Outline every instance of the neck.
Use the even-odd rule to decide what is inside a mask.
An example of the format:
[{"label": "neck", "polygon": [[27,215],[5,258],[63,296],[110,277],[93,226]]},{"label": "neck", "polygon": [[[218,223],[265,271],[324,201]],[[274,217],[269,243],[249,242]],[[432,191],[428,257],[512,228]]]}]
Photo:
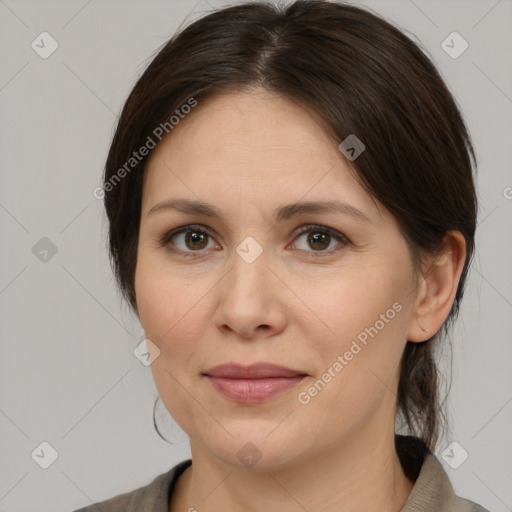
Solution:
[{"label": "neck", "polygon": [[208,512],[222,510],[233,512],[249,512],[265,510],[265,512],[301,512],[313,510],[320,512],[352,512],[361,511],[398,512],[404,505],[414,485],[404,474],[394,446],[394,431],[385,436],[362,437],[365,432],[360,432],[351,439],[345,439],[342,446],[332,446],[326,451],[293,463],[285,468],[277,468],[271,471],[257,471],[253,469],[241,469],[225,464],[201,446],[191,442],[193,464],[178,478],[169,511],[195,511]]}]

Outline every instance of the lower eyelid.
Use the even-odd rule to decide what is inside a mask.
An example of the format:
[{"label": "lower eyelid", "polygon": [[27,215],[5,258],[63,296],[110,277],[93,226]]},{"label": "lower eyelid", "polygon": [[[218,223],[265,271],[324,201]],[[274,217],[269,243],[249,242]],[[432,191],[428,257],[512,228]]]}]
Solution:
[{"label": "lower eyelid", "polygon": [[[310,226],[305,228],[297,234],[295,236],[292,242],[293,245],[298,238],[311,232],[318,232],[330,235],[333,238],[337,241],[340,247],[332,249],[320,251],[297,249],[303,252],[321,255],[329,255],[339,250],[350,243],[349,241],[343,234],[326,227]],[[219,246],[213,235],[203,228],[191,226],[192,227],[185,227],[174,232],[172,231],[165,234],[160,241],[161,245],[167,247],[174,252],[178,252],[182,254],[191,255],[195,253],[199,255],[207,251],[205,249],[197,250],[187,250],[185,251],[176,247],[172,249],[170,249],[171,240],[179,235],[193,231],[204,234],[217,244]]]}]

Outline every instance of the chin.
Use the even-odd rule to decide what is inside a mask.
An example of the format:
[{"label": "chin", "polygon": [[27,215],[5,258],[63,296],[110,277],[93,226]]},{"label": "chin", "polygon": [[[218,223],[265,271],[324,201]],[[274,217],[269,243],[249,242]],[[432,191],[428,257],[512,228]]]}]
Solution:
[{"label": "chin", "polygon": [[[224,433],[221,439],[205,439],[201,441],[213,455],[228,465],[238,469],[245,469],[253,471],[276,471],[291,466],[300,454],[296,452],[298,447],[303,448],[302,437],[298,432],[296,436],[291,435],[289,426],[269,426],[267,421],[260,428],[238,425],[238,430],[229,425],[225,425],[232,437]],[[276,432],[281,428],[281,433]]]}]

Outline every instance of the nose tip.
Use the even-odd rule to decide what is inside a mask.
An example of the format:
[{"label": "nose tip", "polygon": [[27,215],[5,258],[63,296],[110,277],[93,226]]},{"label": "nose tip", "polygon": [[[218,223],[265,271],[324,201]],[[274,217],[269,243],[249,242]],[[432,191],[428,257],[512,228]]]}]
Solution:
[{"label": "nose tip", "polygon": [[254,337],[257,333],[261,332],[265,333],[265,332],[270,330],[270,326],[268,324],[264,324],[258,325],[254,328],[246,324],[245,326],[241,323],[236,325],[232,320],[230,324],[224,324],[222,327],[223,330],[227,332],[235,332],[243,339],[248,340]]},{"label": "nose tip", "polygon": [[265,260],[262,256],[263,248],[253,237],[247,237],[237,248],[233,264],[218,292],[218,303],[213,319],[215,323],[224,333],[235,332],[244,339],[249,339],[259,335],[270,336],[284,328],[286,321],[284,311],[280,301],[274,280]]}]

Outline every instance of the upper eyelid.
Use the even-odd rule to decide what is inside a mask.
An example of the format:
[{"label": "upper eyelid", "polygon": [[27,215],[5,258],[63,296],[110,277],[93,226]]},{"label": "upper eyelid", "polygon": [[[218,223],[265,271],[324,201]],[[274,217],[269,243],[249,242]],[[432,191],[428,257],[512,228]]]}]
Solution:
[{"label": "upper eyelid", "polygon": [[212,238],[215,238],[210,229],[201,225],[191,224],[189,225],[185,225],[171,230],[166,232],[162,237],[162,241],[170,241],[171,238],[180,234],[195,230],[201,232],[203,232]]},{"label": "upper eyelid", "polygon": [[[294,230],[295,235],[294,242],[297,237],[314,230],[326,232],[338,240],[347,244],[351,242],[345,234],[331,227],[319,224],[303,224]],[[215,239],[211,229],[205,226],[198,224],[187,224],[167,232],[161,239],[164,244],[168,244],[174,236],[194,230],[202,232]],[[199,253],[204,251],[183,251],[186,252],[195,252]],[[331,251],[317,251],[328,253]]]}]

